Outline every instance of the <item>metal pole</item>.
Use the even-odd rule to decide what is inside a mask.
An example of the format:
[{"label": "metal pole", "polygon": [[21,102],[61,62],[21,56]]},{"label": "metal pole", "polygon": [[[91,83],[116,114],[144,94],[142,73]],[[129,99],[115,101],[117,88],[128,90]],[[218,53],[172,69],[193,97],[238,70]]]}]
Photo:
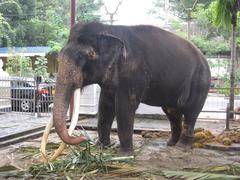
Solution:
[{"label": "metal pole", "polygon": [[231,18],[235,20],[232,20],[232,31],[231,54],[231,64],[230,81],[230,96],[229,101],[230,107],[230,119],[233,120],[234,118],[234,102],[235,96],[234,92],[235,82],[235,73],[236,55],[236,35],[237,29],[236,31],[237,23],[237,12],[234,12]]},{"label": "metal pole", "polygon": [[187,11],[187,38],[190,42],[191,38],[191,11],[193,10],[189,9]]},{"label": "metal pole", "polygon": [[226,126],[225,130],[227,130],[228,132],[229,128],[229,124],[230,116],[230,112],[229,103],[227,104],[226,115]]},{"label": "metal pole", "polygon": [[165,12],[165,25],[168,25],[169,21],[169,0],[165,0],[164,10]]},{"label": "metal pole", "polygon": [[76,10],[76,0],[71,0],[70,8],[71,6],[70,13],[70,27],[71,27],[75,24]]},{"label": "metal pole", "polygon": [[[76,0],[71,0],[70,9],[70,28],[75,24],[76,10]],[[70,118],[71,118],[73,111],[74,102],[74,98],[72,95],[70,102]]]}]

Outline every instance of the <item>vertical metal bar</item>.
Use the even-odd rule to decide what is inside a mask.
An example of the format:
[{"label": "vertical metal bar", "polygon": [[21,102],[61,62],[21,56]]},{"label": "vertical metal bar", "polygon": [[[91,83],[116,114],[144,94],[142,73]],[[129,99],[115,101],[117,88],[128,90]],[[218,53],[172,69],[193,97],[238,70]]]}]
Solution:
[{"label": "vertical metal bar", "polygon": [[228,102],[226,110],[226,129],[224,129],[228,131],[229,130],[229,126],[230,114],[230,107]]},{"label": "vertical metal bar", "polygon": [[39,88],[39,80],[37,76],[35,79],[35,84],[34,82],[35,85],[34,90],[36,87],[36,90],[32,92],[34,92],[34,105],[33,109],[35,113],[35,117],[39,117],[39,112],[38,103],[39,99],[38,98],[38,93],[37,95]]},{"label": "vertical metal bar", "polygon": [[192,9],[188,9],[187,12],[187,38],[190,42],[191,38],[191,22],[192,18],[191,15]]},{"label": "vertical metal bar", "polygon": [[72,27],[75,23],[76,9],[76,0],[71,0],[71,4],[70,5],[71,9],[70,12],[71,16],[70,17],[70,27]]},{"label": "vertical metal bar", "polygon": [[165,16],[165,25],[168,25],[169,21],[169,0],[165,0],[164,6]]},{"label": "vertical metal bar", "polygon": [[[70,9],[71,13],[70,11],[71,16],[70,17],[70,23],[71,21],[70,25],[70,29],[75,23],[76,9],[76,0],[71,0],[71,11]],[[73,110],[74,99],[72,95],[70,102],[70,117],[71,117]]]},{"label": "vertical metal bar", "polygon": [[237,13],[238,12],[233,12],[232,17],[232,32],[231,49],[231,63],[230,80],[230,96],[229,100],[230,108],[230,117],[233,121],[234,117],[234,112],[233,114],[234,108],[234,102],[235,96],[234,92],[235,82],[235,71],[236,65],[235,67],[236,61],[236,34],[237,30],[236,28],[237,24],[236,20],[235,23],[233,19],[236,19]]}]

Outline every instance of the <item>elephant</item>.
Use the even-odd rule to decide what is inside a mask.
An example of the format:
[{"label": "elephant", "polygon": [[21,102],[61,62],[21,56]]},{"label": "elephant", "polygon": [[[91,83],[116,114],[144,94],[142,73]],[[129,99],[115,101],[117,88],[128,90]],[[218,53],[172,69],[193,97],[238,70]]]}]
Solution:
[{"label": "elephant", "polygon": [[110,133],[112,124],[115,117],[117,122],[117,130],[120,143],[120,152],[133,152],[133,134],[135,113],[140,103],[144,103],[148,105],[161,107],[170,121],[171,135],[167,143],[168,147],[176,145],[183,148],[191,148],[193,142],[194,132],[194,127],[199,114],[203,108],[209,89],[211,76],[208,64],[203,54],[190,42],[181,38],[174,34],[160,28],[148,25],[125,26],[121,25],[108,25],[95,22],[90,23],[77,23],[71,30],[67,43],[60,52],[58,57],[59,63],[53,111],[53,124],[59,137],[67,144],[75,145],[85,140],[83,136],[77,137],[73,137],[68,134],[65,120],[71,97],[76,89],[82,88],[91,84],[98,84],[101,88],[98,111],[98,142],[101,146],[106,147],[110,145]]}]

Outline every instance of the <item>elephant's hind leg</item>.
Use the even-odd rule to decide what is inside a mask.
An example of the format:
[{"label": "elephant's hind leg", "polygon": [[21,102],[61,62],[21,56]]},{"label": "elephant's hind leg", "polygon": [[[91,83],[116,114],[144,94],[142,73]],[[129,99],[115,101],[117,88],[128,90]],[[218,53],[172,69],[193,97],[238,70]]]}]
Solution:
[{"label": "elephant's hind leg", "polygon": [[177,146],[183,148],[185,150],[191,149],[194,141],[194,128],[195,124],[198,114],[199,113],[186,113],[188,114],[184,114],[184,122],[183,124],[181,136],[177,144]]},{"label": "elephant's hind leg", "polygon": [[181,147],[185,149],[189,149],[191,148],[194,141],[194,129],[196,121],[203,107],[207,94],[207,92],[203,91],[199,93],[192,93],[191,97],[188,99],[190,99],[186,107],[183,111],[184,117],[183,129],[182,130],[181,136],[177,144],[177,146]]},{"label": "elephant's hind leg", "polygon": [[172,108],[166,108],[164,107],[162,108],[170,122],[171,130],[171,136],[168,141],[167,144],[169,146],[174,146],[178,141],[180,137],[182,129],[182,113],[176,109]]}]

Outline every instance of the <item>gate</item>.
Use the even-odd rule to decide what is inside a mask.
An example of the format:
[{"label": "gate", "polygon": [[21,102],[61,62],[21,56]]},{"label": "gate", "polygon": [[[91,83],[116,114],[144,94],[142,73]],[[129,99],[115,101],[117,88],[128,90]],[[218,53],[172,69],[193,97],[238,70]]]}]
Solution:
[{"label": "gate", "polygon": [[22,114],[27,114],[37,116],[49,116],[51,112],[51,105],[53,102],[53,98],[55,90],[55,83],[52,79],[47,79],[42,82],[40,77],[35,78],[21,77],[0,77],[0,113],[4,113],[8,112]]},{"label": "gate", "polygon": [[[55,81],[51,79],[41,80],[41,78],[14,77],[0,77],[0,113],[4,113],[8,112],[20,114],[27,114],[35,116],[50,116],[52,109],[53,97],[55,93]],[[208,119],[226,119],[226,111],[228,106],[229,98],[228,94],[229,88],[217,88],[213,87],[210,90],[204,106],[199,118]],[[88,87],[84,90],[80,100],[81,104],[80,113],[83,114],[97,114],[97,107],[98,97],[100,89],[95,87],[95,86]],[[240,89],[236,87],[235,94],[235,103],[234,101],[235,108],[240,107]],[[144,112],[149,111],[149,109],[144,109]],[[94,97],[92,102],[91,97]]]}]

